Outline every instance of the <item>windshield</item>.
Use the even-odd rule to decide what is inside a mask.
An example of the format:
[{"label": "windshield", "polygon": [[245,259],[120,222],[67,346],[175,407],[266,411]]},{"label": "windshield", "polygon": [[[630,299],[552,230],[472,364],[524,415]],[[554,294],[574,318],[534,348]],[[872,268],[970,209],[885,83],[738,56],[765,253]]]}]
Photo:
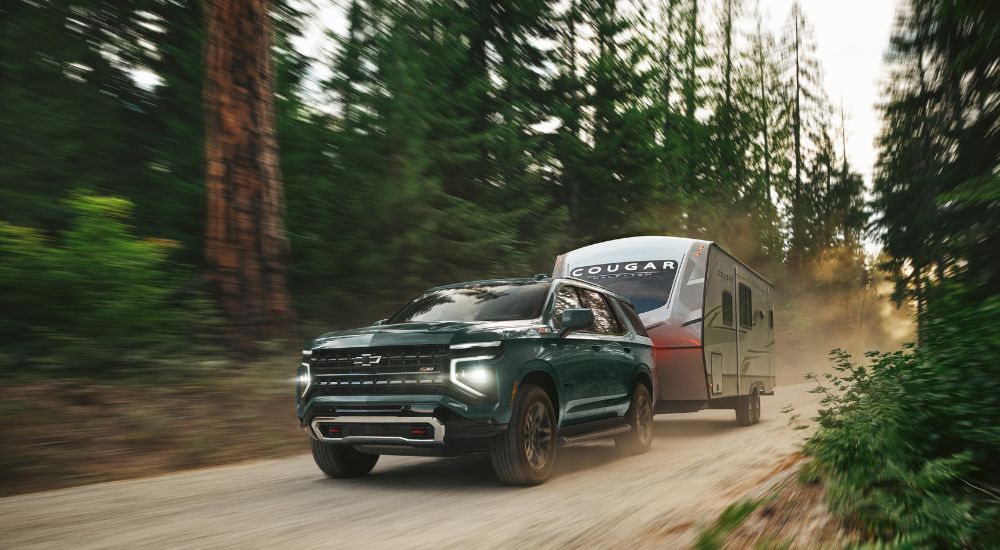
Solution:
[{"label": "windshield", "polygon": [[412,301],[389,319],[387,323],[450,321],[500,321],[534,319],[540,316],[550,283],[546,282],[532,282],[528,283],[508,283],[475,285],[464,287],[431,290]]},{"label": "windshield", "polygon": [[672,260],[643,260],[590,265],[577,267],[570,270],[570,276],[589,281],[609,289],[629,299],[634,305],[637,312],[641,314],[664,306],[668,299],[676,274],[677,262]]}]

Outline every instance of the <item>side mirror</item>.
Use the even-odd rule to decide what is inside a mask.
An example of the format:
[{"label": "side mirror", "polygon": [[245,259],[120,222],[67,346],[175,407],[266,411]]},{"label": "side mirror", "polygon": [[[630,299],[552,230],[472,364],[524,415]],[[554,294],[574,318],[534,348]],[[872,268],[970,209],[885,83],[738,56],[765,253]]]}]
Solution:
[{"label": "side mirror", "polygon": [[387,320],[388,319],[381,319],[376,321],[375,321],[372,326],[380,326],[385,324]]},{"label": "side mirror", "polygon": [[592,326],[594,322],[594,314],[592,309],[567,309],[562,312],[561,327],[564,332],[574,329],[588,328]]}]

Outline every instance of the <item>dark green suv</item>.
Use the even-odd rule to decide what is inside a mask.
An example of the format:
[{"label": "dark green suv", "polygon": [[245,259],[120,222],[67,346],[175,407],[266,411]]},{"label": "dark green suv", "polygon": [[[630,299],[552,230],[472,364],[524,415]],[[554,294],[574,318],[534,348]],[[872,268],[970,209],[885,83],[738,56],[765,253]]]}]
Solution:
[{"label": "dark green suv", "polygon": [[556,447],[612,436],[617,446],[632,454],[646,451],[651,444],[653,409],[656,394],[652,345],[630,302],[603,287],[575,279],[510,279],[470,282],[431,289],[410,302],[392,317],[369,327],[329,333],[313,340],[304,351],[298,374],[297,411],[301,424],[312,437],[312,451],[319,468],[332,477],[354,477],[370,473],[381,454],[445,456],[486,450],[499,477],[510,484],[536,484],[545,480],[553,469]]}]

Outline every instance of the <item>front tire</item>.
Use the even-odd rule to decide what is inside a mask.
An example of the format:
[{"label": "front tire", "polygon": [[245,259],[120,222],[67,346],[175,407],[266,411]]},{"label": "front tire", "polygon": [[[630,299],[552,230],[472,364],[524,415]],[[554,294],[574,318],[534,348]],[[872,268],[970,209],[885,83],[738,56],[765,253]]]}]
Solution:
[{"label": "front tire", "polygon": [[367,474],[372,470],[379,459],[379,455],[362,453],[349,446],[331,444],[312,439],[311,444],[313,457],[318,467],[328,476],[334,478],[350,478],[359,477]]},{"label": "front tire", "polygon": [[737,421],[740,426],[747,426],[759,423],[761,410],[760,401],[760,394],[757,387],[753,387],[749,395],[739,398],[736,410]]},{"label": "front tire", "polygon": [[632,400],[626,418],[630,431],[615,437],[615,446],[628,454],[641,454],[646,452],[651,448],[653,427],[653,412],[652,401],[647,387],[641,383],[636,383],[632,393]]},{"label": "front tire", "polygon": [[494,469],[499,479],[505,483],[513,485],[536,485],[542,483],[549,477],[555,461],[556,443],[556,420],[551,401],[547,393],[541,387],[527,384],[521,388],[513,409],[508,429],[493,440],[490,449],[490,458]]}]

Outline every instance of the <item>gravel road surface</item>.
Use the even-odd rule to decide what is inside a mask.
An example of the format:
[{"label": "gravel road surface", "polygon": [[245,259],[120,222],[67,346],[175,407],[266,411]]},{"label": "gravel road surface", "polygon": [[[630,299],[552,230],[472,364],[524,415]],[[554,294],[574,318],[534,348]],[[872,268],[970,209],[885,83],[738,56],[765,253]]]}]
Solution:
[{"label": "gravel road surface", "polygon": [[791,471],[795,452],[808,430],[794,430],[782,408],[790,404],[803,419],[815,414],[818,398],[805,384],[777,388],[776,395],[762,397],[762,423],[738,428],[733,411],[713,410],[657,417],[653,450],[641,456],[621,457],[608,442],[561,449],[553,478],[537,488],[510,488],[497,483],[486,457],[472,456],[444,459],[383,456],[371,475],[355,480],[325,479],[308,455],[171,474],[154,478],[107,483],[0,499],[0,548],[365,548],[603,548],[684,547],[692,541],[700,525],[710,522],[729,503],[745,495],[759,495]]}]

